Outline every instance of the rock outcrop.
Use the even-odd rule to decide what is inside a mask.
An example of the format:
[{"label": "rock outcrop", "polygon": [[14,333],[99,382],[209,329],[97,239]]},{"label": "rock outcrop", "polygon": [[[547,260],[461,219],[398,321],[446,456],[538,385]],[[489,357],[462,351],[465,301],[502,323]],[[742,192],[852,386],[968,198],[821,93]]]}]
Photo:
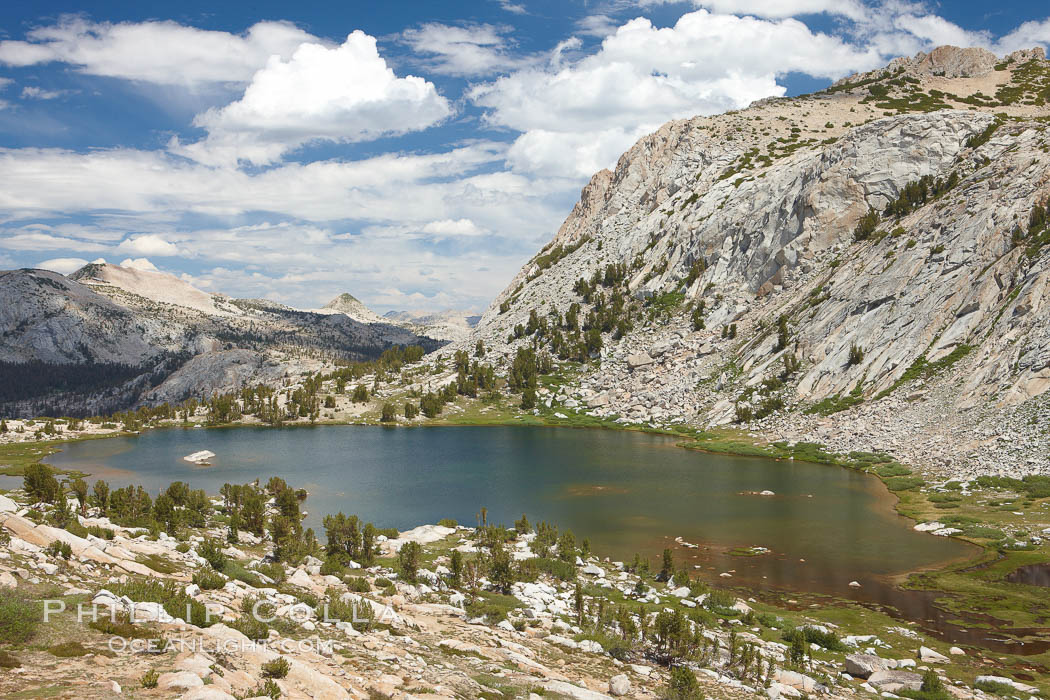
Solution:
[{"label": "rock outcrop", "polygon": [[[591,412],[632,422],[714,424],[754,421],[787,439],[815,439],[847,449],[939,450],[932,461],[946,466],[964,461],[980,447],[971,436],[1016,428],[1031,418],[1032,400],[1050,388],[1050,310],[1043,301],[1050,272],[1046,227],[1037,216],[1050,197],[1050,132],[1047,125],[1050,64],[1039,50],[1017,52],[1001,60],[985,50],[942,47],[808,96],[761,101],[744,111],[668,123],[624,153],[614,170],[597,173],[550,244],[525,266],[485,313],[473,337],[504,356],[535,339],[513,332],[535,312],[553,323],[576,302],[582,324],[592,306],[579,290],[578,280],[590,281],[606,300],[619,292],[635,307],[628,323],[603,336],[599,367],[588,371],[567,401],[603,397]],[[865,441],[847,421],[859,414],[871,417],[879,434]],[[1038,446],[1013,462],[1024,470],[1050,466]],[[571,329],[558,329],[574,343]]]}]

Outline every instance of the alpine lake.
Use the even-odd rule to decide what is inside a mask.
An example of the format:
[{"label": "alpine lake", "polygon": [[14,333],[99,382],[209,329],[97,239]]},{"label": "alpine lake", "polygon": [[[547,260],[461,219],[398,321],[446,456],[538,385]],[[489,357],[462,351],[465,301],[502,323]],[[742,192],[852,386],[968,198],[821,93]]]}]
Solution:
[{"label": "alpine lake", "polygon": [[[731,456],[681,449],[676,438],[629,431],[504,426],[396,428],[330,425],[292,428],[158,429],[135,436],[68,443],[46,460],[59,469],[78,471],[118,486],[138,483],[154,494],[176,480],[216,494],[224,483],[266,482],[272,475],[308,492],[306,524],[323,540],[322,515],[341,511],[385,527],[405,529],[449,518],[474,526],[484,506],[489,522],[510,525],[525,512],[532,523],[547,521],[589,540],[592,552],[629,563],[637,553],[657,566],[662,549],[671,548],[677,565],[687,564],[695,575],[718,585],[747,589],[756,595],[835,597],[878,606],[954,640],[981,643],[986,634],[953,626],[933,603],[932,592],[903,590],[896,584],[906,574],[973,558],[980,549],[965,542],[914,531],[912,522],[893,511],[894,497],[876,477],[849,469],[790,460]],[[182,458],[203,449],[216,454],[205,466]]]}]

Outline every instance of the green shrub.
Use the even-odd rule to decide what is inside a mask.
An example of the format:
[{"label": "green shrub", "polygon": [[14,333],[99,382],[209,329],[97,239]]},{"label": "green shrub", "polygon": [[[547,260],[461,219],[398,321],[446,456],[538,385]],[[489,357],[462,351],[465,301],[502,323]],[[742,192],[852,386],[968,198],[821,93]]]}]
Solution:
[{"label": "green shrub", "polygon": [[1006,697],[1010,697],[1018,694],[1011,685],[1000,682],[985,680],[974,683],[974,688],[991,694]]},{"label": "green shrub", "polygon": [[91,621],[87,626],[111,637],[121,637],[127,639],[149,639],[155,637],[156,633],[149,625],[133,624],[128,613],[121,612],[113,616],[100,615],[97,620]]},{"label": "green shrub", "polygon": [[268,563],[257,566],[256,571],[266,576],[275,582],[276,585],[280,585],[286,580],[287,575],[285,568],[280,563]]},{"label": "green shrub", "polygon": [[278,684],[272,679],[268,679],[251,691],[251,697],[269,697],[273,700],[279,700],[282,696],[282,692]]},{"label": "green shrub", "polygon": [[878,467],[875,472],[881,477],[886,478],[911,475],[913,471],[903,465],[895,462]]},{"label": "green shrub", "polygon": [[17,668],[22,665],[21,661],[16,657],[5,651],[0,650],[0,668],[8,669]]},{"label": "green shrub", "polygon": [[203,569],[194,573],[191,581],[203,590],[215,590],[223,588],[226,582],[226,578],[219,573],[215,571],[207,569]]},{"label": "green shrub", "polygon": [[67,641],[48,648],[48,652],[54,656],[61,658],[81,657],[91,652],[86,648],[78,641]]},{"label": "green shrub", "polygon": [[220,572],[224,570],[228,559],[226,555],[222,552],[222,543],[216,539],[208,538],[198,546],[198,554],[207,561],[214,570]]},{"label": "green shrub", "polygon": [[40,605],[30,601],[16,591],[0,587],[0,643],[13,644],[23,643],[32,638],[41,619]]},{"label": "green shrub", "polygon": [[666,700],[702,700],[703,696],[696,675],[688,668],[684,666],[674,666],[671,671],[668,689],[663,696]]},{"label": "green shrub", "polygon": [[72,550],[70,545],[66,542],[59,540],[55,540],[46,547],[45,552],[50,556],[56,558],[60,557],[67,560],[72,556]]},{"label": "green shrub", "polygon": [[176,547],[176,551],[184,554],[188,552],[190,548],[189,543],[185,542],[180,542]]},{"label": "green shrub", "polygon": [[348,576],[346,579],[348,590],[358,593],[366,593],[371,591],[371,586],[366,578],[362,576]]},{"label": "green shrub", "polygon": [[801,633],[804,639],[807,644],[815,644],[830,651],[845,651],[846,647],[837,637],[832,631],[824,631],[810,626],[806,626],[795,629],[785,629],[782,635],[782,639],[786,642],[792,642],[793,638],[797,633]]},{"label": "green shrub", "polygon": [[141,684],[143,688],[152,689],[157,687],[160,673],[155,669],[150,669],[141,677]]},{"label": "green shrub", "polygon": [[164,582],[156,580],[130,580],[125,583],[115,585],[111,591],[117,595],[126,595],[132,600],[138,602],[153,602],[160,603],[166,612],[173,617],[182,619],[191,624],[201,627],[207,627],[215,623],[208,619],[207,612],[203,603],[185,594],[184,588],[173,581]]},{"label": "green shrub", "polygon": [[438,525],[445,527],[454,528],[458,527],[458,521],[454,519],[448,518],[444,518],[438,521]]},{"label": "green shrub", "polygon": [[262,664],[261,669],[263,676],[267,678],[278,679],[286,677],[290,669],[290,663],[283,657],[279,657],[271,661]]}]

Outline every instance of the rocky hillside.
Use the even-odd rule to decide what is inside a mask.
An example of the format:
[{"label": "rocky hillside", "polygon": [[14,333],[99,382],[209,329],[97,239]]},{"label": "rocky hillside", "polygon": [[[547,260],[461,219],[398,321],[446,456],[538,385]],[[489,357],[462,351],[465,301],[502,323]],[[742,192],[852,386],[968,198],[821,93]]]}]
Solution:
[{"label": "rocky hillside", "polygon": [[[367,324],[340,313],[325,314],[298,310],[268,301],[235,299],[202,291],[168,274],[94,263],[67,277],[40,269],[0,272],[0,331],[0,360],[8,388],[0,399],[5,416],[108,413],[141,403],[172,403],[256,384],[280,384],[286,376],[316,369],[334,358],[356,360],[371,359],[393,345],[422,345],[430,351],[441,343],[378,319]],[[78,375],[55,367],[81,367]]]},{"label": "rocky hillside", "polygon": [[552,242],[531,260],[485,313],[475,335],[504,357],[532,344],[567,359],[594,358],[579,381],[548,401],[635,423],[743,424],[785,439],[818,439],[841,449],[890,449],[918,462],[946,469],[1048,469],[1043,437],[1029,426],[1041,416],[1050,379],[1050,309],[1043,304],[1050,272],[1045,206],[1050,192],[1050,67],[1041,50],[1021,51],[1002,59],[982,50],[944,47],[843,81],[816,95],[762,101],[743,111],[668,123],[623,154],[614,171],[597,172]]}]

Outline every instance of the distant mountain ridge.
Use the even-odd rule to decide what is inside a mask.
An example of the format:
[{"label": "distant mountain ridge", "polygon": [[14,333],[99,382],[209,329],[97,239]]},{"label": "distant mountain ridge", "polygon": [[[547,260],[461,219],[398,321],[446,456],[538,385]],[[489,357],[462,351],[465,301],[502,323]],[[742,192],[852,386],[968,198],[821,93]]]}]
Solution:
[{"label": "distant mountain ridge", "polygon": [[[265,300],[242,300],[205,292],[167,273],[94,263],[66,276],[51,271],[27,269],[0,272],[0,360],[9,376],[18,376],[17,365],[40,367],[40,363],[83,366],[85,372],[98,372],[105,376],[131,376],[120,384],[86,394],[69,392],[46,383],[46,369],[33,370],[34,381],[27,383],[20,399],[0,405],[4,415],[95,414],[119,410],[142,403],[175,403],[191,397],[202,398],[254,384],[279,384],[288,377],[315,370],[331,359],[367,360],[393,345],[421,345],[429,352],[443,343],[387,322],[372,313],[373,321],[361,321],[339,312],[324,313],[303,311]],[[108,365],[125,365],[138,371],[112,372]]]}]

